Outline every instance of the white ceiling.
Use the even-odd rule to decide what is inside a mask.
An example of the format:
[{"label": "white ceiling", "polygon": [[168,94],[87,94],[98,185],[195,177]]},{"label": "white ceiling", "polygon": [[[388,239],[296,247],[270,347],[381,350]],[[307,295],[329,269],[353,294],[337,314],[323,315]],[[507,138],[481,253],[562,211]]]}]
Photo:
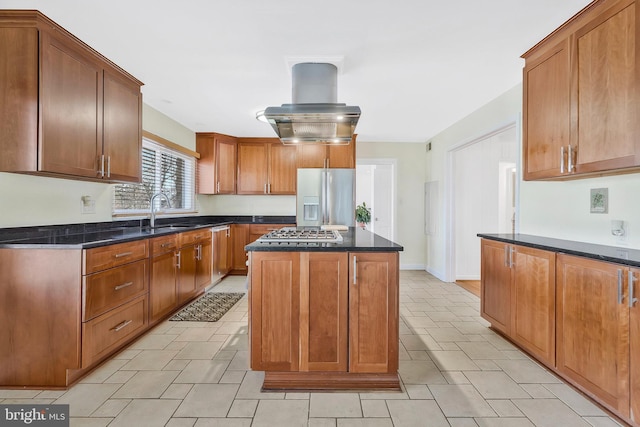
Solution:
[{"label": "white ceiling", "polygon": [[0,0],[0,8],[38,9],[65,28],[145,83],[143,88],[144,102],[194,131],[214,131],[239,136],[275,136],[270,126],[255,119],[256,112],[267,107],[291,102],[290,64],[304,60],[315,62],[341,62],[338,78],[338,102],[361,106],[362,115],[356,130],[358,141],[423,142],[519,83],[523,64],[519,56],[590,2],[586,0],[439,0],[327,0],[319,1],[281,0],[260,1],[256,0]]}]

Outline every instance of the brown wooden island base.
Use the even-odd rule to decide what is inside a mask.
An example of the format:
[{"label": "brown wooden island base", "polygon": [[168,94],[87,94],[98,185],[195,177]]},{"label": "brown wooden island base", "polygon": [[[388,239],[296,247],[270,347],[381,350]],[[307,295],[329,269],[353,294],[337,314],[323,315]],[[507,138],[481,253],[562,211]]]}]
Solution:
[{"label": "brown wooden island base", "polygon": [[280,247],[257,243],[246,246],[250,253],[250,272],[249,305],[250,362],[252,370],[265,371],[263,390],[283,391],[288,390],[306,391],[317,390],[402,390],[398,374],[399,320],[399,294],[398,245],[383,239],[389,245],[385,253],[379,248],[368,252],[354,243],[355,239],[346,238],[344,244],[329,245],[307,252],[304,245],[287,247],[287,252]]}]

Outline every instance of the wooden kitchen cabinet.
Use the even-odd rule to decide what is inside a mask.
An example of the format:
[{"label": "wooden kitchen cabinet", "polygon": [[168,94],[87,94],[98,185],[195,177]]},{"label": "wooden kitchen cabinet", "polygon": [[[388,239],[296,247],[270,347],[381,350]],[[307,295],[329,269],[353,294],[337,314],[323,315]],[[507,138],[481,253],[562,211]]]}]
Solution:
[{"label": "wooden kitchen cabinet", "polygon": [[296,252],[253,252],[250,259],[251,277],[251,284],[249,296],[249,303],[251,308],[250,327],[251,331],[250,340],[250,364],[252,369],[268,371],[298,371],[299,365],[299,333],[300,311],[300,254]]},{"label": "wooden kitchen cabinet", "polygon": [[299,144],[297,150],[297,168],[355,168],[356,152],[356,135],[354,135],[349,145],[312,144]]},{"label": "wooden kitchen cabinet", "polygon": [[141,83],[37,11],[19,11],[5,10],[0,12],[0,55],[5,63],[16,65],[0,71],[0,93],[3,93],[0,120],[9,130],[0,141],[3,158],[0,162],[0,170],[8,172],[21,172],[82,179],[114,181],[139,182],[141,173]]},{"label": "wooden kitchen cabinet", "polygon": [[300,344],[300,358],[299,371],[347,372],[348,364],[349,283],[348,276],[348,254],[339,252],[319,253],[302,252],[300,256],[300,324],[299,336]]},{"label": "wooden kitchen cabinet", "polygon": [[492,327],[507,335],[511,334],[511,314],[512,270],[509,262],[510,252],[510,244],[483,239],[481,242],[481,316],[491,323]]},{"label": "wooden kitchen cabinet", "polygon": [[491,323],[493,327],[513,340],[548,366],[553,367],[555,363],[556,345],[555,316],[556,312],[555,301],[555,253],[548,251],[484,239],[481,242],[482,259],[481,264],[481,316]]},{"label": "wooden kitchen cabinet", "polygon": [[399,274],[398,267],[398,253],[349,253],[350,264],[355,271],[349,270],[349,371],[355,373],[396,373],[398,368],[398,327]]},{"label": "wooden kitchen cabinet", "polygon": [[526,61],[523,78],[523,126],[524,180],[557,179],[583,175],[635,171],[640,165],[640,143],[635,136],[638,131],[638,88],[637,51],[640,47],[636,26],[640,16],[634,0],[595,1],[537,45],[523,55]]},{"label": "wooden kitchen cabinet", "polygon": [[637,424],[640,424],[640,360],[635,355],[640,355],[640,302],[638,301],[640,298],[640,269],[634,268],[629,270],[628,280],[629,324],[630,355],[631,355],[630,361],[630,419]]},{"label": "wooden kitchen cabinet", "polygon": [[237,194],[253,194],[296,195],[297,168],[297,146],[283,145],[278,138],[239,138],[238,149],[238,179]]},{"label": "wooden kitchen cabinet", "polygon": [[232,265],[231,227],[229,226],[222,227],[215,227],[213,230],[213,281],[218,282],[221,280],[230,272]]},{"label": "wooden kitchen cabinet", "polygon": [[237,138],[227,135],[216,133],[196,133],[196,151],[201,155],[198,161],[197,194],[236,194],[237,147]]},{"label": "wooden kitchen cabinet", "polygon": [[233,224],[231,227],[231,232],[232,258],[231,262],[232,264],[230,274],[239,275],[246,275],[248,272],[248,259],[247,254],[244,248],[250,242],[249,237],[249,232],[250,224]]},{"label": "wooden kitchen cabinet", "polygon": [[250,360],[252,370],[266,370],[263,389],[356,389],[360,388],[399,389],[398,375],[399,325],[398,253],[338,252],[274,252],[252,251],[250,255]]},{"label": "wooden kitchen cabinet", "polygon": [[160,320],[173,310],[178,305],[177,281],[178,277],[177,262],[178,236],[175,234],[171,235],[150,239],[151,252],[150,265],[150,298],[149,319],[150,323],[155,323]]},{"label": "wooden kitchen cabinet", "polygon": [[629,377],[630,343],[629,328],[630,312],[627,301],[628,294],[626,279],[628,269],[623,266],[564,254],[557,254],[557,368],[560,373],[579,386],[584,391],[623,416],[629,419]]},{"label": "wooden kitchen cabinet", "polygon": [[177,289],[178,297],[178,305],[180,305],[196,296],[205,287],[211,283],[212,265],[213,261],[211,256],[212,238],[212,234],[211,229],[205,228],[181,233],[178,235],[179,241],[178,261],[177,265],[178,273]]},{"label": "wooden kitchen cabinet", "polygon": [[569,40],[565,39],[542,51],[535,56],[528,57],[523,72],[523,130],[524,180],[557,177],[568,172],[567,158],[571,132],[570,86],[571,82],[570,67],[570,51]]}]

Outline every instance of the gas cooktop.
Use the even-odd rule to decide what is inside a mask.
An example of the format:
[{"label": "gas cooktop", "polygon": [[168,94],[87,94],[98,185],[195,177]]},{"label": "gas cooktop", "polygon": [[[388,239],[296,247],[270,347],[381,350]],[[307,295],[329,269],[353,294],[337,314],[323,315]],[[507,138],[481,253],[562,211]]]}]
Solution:
[{"label": "gas cooktop", "polygon": [[311,242],[322,243],[334,243],[343,241],[341,234],[335,230],[322,230],[318,228],[302,228],[286,227],[281,229],[272,231],[260,237],[257,242],[267,243],[274,242],[296,242],[307,243]]}]

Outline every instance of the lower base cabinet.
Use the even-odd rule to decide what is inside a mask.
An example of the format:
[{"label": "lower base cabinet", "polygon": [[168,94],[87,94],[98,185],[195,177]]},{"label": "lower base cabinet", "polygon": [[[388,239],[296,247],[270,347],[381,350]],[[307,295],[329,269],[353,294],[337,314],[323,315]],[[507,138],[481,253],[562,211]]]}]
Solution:
[{"label": "lower base cabinet", "polygon": [[329,389],[352,388],[399,389],[398,368],[398,253],[290,252],[251,252],[250,257],[250,359],[251,369],[266,371],[263,389]]},{"label": "lower base cabinet", "polygon": [[[630,412],[629,368],[630,358],[629,310],[627,283],[629,269],[624,266],[561,254],[558,258],[557,307],[557,370],[578,385],[584,390],[624,417],[629,418]],[[630,362],[640,363],[637,354]]]},{"label": "lower base cabinet", "polygon": [[484,239],[482,241],[481,314],[492,326],[541,362],[618,416],[633,425],[640,425],[640,327],[640,305],[638,301],[640,270],[623,265]]}]

